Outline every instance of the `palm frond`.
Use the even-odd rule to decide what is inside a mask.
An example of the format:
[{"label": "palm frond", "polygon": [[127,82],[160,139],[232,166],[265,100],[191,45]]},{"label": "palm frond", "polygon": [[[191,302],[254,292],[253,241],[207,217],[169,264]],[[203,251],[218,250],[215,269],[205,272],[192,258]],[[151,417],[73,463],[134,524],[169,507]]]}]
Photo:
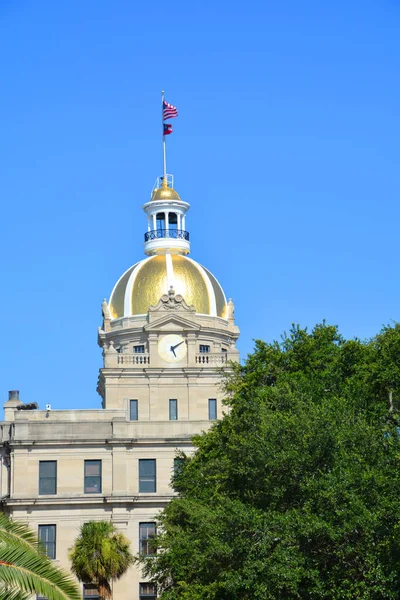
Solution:
[{"label": "palm frond", "polygon": [[36,536],[25,523],[23,523],[9,519],[4,513],[0,512],[0,540],[4,540],[6,542],[13,539],[20,542],[19,543],[27,546],[34,550],[38,550],[38,541]]},{"label": "palm frond", "polygon": [[26,593],[30,596],[35,593],[45,597],[49,600],[80,600],[80,592],[72,577],[57,567],[45,554],[40,551],[36,537],[25,524],[12,521],[7,523],[8,519],[0,514],[0,600],[3,600],[3,591],[5,600],[17,590],[21,591],[21,597],[15,596],[16,600],[25,600]]},{"label": "palm frond", "polygon": [[32,595],[29,593],[21,591],[19,588],[7,588],[1,585],[0,586],[0,600],[30,600]]},{"label": "palm frond", "polygon": [[8,587],[17,587],[25,592],[31,593],[36,593],[51,600],[80,600],[80,593],[75,583],[72,578],[52,564],[49,560],[43,561],[44,556],[40,554],[35,555],[26,553],[21,557],[12,549],[8,548],[6,552],[0,552],[1,557],[7,560],[0,560],[0,581]]}]

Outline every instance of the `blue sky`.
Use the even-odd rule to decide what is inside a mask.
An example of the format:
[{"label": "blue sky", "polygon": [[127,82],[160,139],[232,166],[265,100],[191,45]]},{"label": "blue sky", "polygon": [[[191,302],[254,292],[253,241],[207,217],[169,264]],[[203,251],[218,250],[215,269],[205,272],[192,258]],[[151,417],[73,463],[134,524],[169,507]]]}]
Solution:
[{"label": "blue sky", "polygon": [[141,208],[161,170],[160,119],[160,89],[180,111],[168,143],[168,171],[173,172],[178,193],[192,205],[186,222],[192,238],[192,257],[213,271],[235,303],[237,322],[242,332],[239,346],[243,357],[252,350],[254,338],[275,339],[294,322],[310,326],[323,319],[339,325],[345,337],[370,337],[391,320],[399,320],[399,245],[400,80],[400,4],[397,0],[269,1],[138,2],[93,0],[63,2],[24,0],[2,0],[0,7],[0,112],[1,118],[0,161],[2,288],[1,300],[2,330],[0,388],[5,402],[8,389],[20,389],[22,400],[60,408],[101,406],[95,388],[102,355],[96,345],[97,328],[101,323],[101,303],[123,271],[143,256],[142,241],[147,222]]}]

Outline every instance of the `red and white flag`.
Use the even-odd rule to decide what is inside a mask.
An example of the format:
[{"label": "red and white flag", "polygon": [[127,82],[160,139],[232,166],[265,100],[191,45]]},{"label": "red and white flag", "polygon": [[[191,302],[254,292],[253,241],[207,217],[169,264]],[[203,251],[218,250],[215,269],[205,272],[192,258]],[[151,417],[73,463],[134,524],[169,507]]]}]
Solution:
[{"label": "red and white flag", "polygon": [[168,119],[174,118],[178,116],[178,111],[176,107],[170,104],[164,100],[163,103],[163,119],[164,121]]},{"label": "red and white flag", "polygon": [[172,125],[170,124],[164,124],[163,127],[163,136],[171,134],[173,132]]}]

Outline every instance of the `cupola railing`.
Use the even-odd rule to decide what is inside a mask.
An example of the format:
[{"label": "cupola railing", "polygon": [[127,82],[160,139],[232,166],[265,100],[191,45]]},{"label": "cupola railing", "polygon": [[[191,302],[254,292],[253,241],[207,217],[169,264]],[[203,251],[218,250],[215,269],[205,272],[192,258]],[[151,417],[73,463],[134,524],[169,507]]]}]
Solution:
[{"label": "cupola railing", "polygon": [[165,238],[180,239],[184,240],[189,241],[189,232],[184,230],[178,229],[158,229],[149,231],[144,234],[144,241],[147,242],[153,240]]}]

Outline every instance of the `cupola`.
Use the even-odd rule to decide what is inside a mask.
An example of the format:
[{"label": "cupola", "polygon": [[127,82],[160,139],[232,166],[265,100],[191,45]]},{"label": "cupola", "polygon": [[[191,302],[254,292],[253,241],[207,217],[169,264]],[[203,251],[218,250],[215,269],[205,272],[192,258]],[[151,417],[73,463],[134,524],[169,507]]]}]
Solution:
[{"label": "cupola", "polygon": [[190,246],[189,233],[186,229],[186,213],[191,206],[186,202],[182,201],[178,193],[174,188],[173,175],[166,175],[162,177],[158,177],[152,192],[150,201],[143,205],[143,209],[147,216],[147,231],[144,235],[144,252],[148,255],[177,254],[186,255],[190,253]]}]

